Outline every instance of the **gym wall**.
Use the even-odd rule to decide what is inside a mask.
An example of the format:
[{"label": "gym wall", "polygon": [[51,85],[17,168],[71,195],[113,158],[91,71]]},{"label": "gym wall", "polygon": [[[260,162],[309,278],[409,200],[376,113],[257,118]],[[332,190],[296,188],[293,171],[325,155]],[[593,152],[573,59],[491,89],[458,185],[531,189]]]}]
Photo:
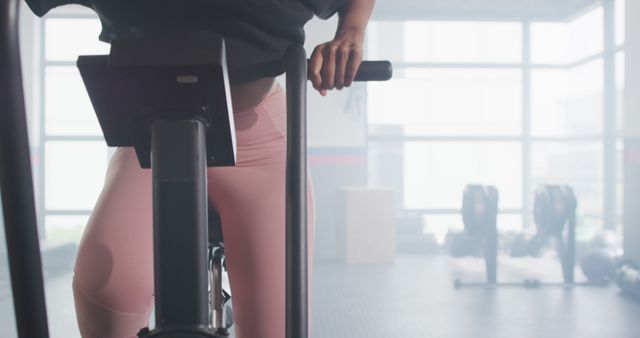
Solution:
[{"label": "gym wall", "polygon": [[625,148],[624,169],[624,249],[626,258],[632,260],[636,264],[640,264],[640,210],[637,206],[638,201],[637,194],[640,189],[640,94],[640,46],[640,1],[626,1],[626,89],[624,113],[624,144]]},{"label": "gym wall", "polygon": [[[315,240],[315,261],[334,261],[338,259],[336,240],[337,232],[341,227],[336,214],[339,188],[345,186],[360,186],[366,184],[366,84],[356,83],[347,91],[333,91],[323,97],[309,85],[308,94],[308,146],[309,166],[314,183],[316,215]],[[313,20],[306,26],[307,38],[305,46],[309,57],[316,45],[331,40],[335,33],[337,18],[333,18],[329,21]]]}]

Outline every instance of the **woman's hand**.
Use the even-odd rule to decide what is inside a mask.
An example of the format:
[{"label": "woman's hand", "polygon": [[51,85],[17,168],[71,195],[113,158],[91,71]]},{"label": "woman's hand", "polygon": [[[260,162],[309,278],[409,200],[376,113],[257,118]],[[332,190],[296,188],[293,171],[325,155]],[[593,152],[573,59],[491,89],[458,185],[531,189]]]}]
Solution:
[{"label": "woman's hand", "polygon": [[363,57],[363,51],[364,29],[357,29],[353,29],[339,30],[335,37],[332,41],[318,45],[312,53],[309,65],[309,77],[315,89],[319,91],[321,95],[325,96],[328,90],[336,89],[340,90],[351,85],[354,79]]},{"label": "woman's hand", "polygon": [[312,53],[309,68],[309,78],[312,82],[314,88],[319,91],[321,95],[325,96],[328,90],[336,89],[340,90],[351,85],[362,61],[363,55],[363,44],[366,27],[374,7],[375,0],[347,0],[347,5],[339,11],[339,20],[337,32],[333,40],[317,46]]}]

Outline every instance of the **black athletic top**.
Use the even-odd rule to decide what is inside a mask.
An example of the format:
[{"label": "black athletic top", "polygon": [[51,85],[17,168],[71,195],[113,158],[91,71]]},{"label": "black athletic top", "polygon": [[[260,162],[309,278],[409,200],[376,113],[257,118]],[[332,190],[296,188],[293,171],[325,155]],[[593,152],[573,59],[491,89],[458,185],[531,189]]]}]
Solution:
[{"label": "black athletic top", "polygon": [[[303,26],[315,15],[323,19],[329,18],[350,0],[25,0],[36,15],[42,16],[55,7],[70,4],[78,4],[91,8],[99,15],[102,25],[100,40],[107,42],[118,39],[140,38],[177,31],[209,31],[221,35],[227,40],[228,60],[230,69],[238,69],[249,63],[255,71],[252,76],[243,78],[240,82],[245,82],[282,73],[281,61],[286,48],[293,43],[302,44],[305,38]],[[244,56],[250,57],[250,63]],[[264,66],[255,67],[256,63]]]}]

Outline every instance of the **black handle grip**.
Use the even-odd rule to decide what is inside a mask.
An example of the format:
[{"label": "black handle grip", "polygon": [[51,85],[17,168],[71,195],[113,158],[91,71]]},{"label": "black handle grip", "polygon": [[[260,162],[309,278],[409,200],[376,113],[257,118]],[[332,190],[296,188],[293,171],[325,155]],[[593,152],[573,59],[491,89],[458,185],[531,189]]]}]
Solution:
[{"label": "black handle grip", "polygon": [[362,82],[363,81],[386,81],[392,78],[393,74],[393,68],[391,62],[387,61],[363,61],[360,66],[356,74],[354,81]]},{"label": "black handle grip", "polygon": [[393,68],[391,62],[387,61],[363,61],[360,66],[356,75],[354,81],[386,81],[392,78],[393,74]]}]

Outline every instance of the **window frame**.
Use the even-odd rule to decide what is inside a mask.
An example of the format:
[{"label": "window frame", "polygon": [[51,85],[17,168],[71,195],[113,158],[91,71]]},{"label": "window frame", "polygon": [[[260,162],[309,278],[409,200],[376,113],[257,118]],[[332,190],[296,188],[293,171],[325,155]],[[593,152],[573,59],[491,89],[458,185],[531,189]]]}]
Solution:
[{"label": "window frame", "polygon": [[[506,214],[521,214],[525,228],[531,225],[531,198],[533,189],[531,173],[532,145],[537,142],[560,141],[597,141],[603,144],[604,177],[602,182],[604,194],[603,219],[605,228],[615,228],[620,222],[621,215],[617,212],[619,201],[617,200],[616,185],[619,180],[617,157],[619,152],[616,148],[623,138],[617,127],[617,105],[621,104],[616,97],[616,54],[625,51],[625,45],[616,43],[616,0],[603,0],[600,4],[604,10],[604,51],[564,65],[537,64],[531,63],[531,21],[509,21],[522,23],[522,59],[520,63],[467,63],[393,62],[397,73],[401,73],[404,68],[423,68],[427,69],[444,68],[454,69],[467,68],[483,69],[490,68],[518,69],[522,74],[522,129],[520,134],[515,136],[484,135],[472,136],[414,136],[396,137],[371,135],[368,122],[366,122],[367,150],[372,142],[385,142],[392,143],[412,141],[491,142],[500,141],[511,142],[516,141],[522,144],[522,208],[500,210]],[[544,137],[534,137],[531,133],[531,71],[535,69],[569,69],[602,58],[604,65],[604,99],[605,103],[603,120],[604,124],[602,135],[590,135],[572,138]],[[47,67],[61,66],[75,67],[75,61],[47,61],[46,56],[46,19],[98,19],[92,11],[71,8],[53,11],[43,18],[40,25],[39,52],[39,92],[36,99],[38,109],[37,152],[39,163],[35,166],[38,215],[42,237],[46,233],[44,228],[46,216],[88,216],[92,211],[87,209],[47,210],[45,203],[45,156],[46,142],[57,141],[81,142],[88,141],[103,141],[103,136],[46,135],[45,74]],[[405,211],[432,214],[458,214],[458,209],[414,209]],[[565,20],[568,21],[585,12],[581,11]]]},{"label": "window frame", "polygon": [[[371,126],[366,120],[367,146],[367,154],[370,153],[372,143],[379,143],[388,145],[419,141],[428,142],[520,142],[522,149],[522,208],[500,209],[500,214],[521,214],[524,228],[532,226],[533,184],[534,179],[532,173],[533,145],[542,142],[596,142],[603,145],[603,178],[597,183],[602,184],[604,194],[603,198],[602,215],[583,213],[584,217],[602,219],[604,228],[615,229],[619,227],[621,215],[617,213],[618,205],[616,186],[619,180],[617,157],[619,152],[617,145],[622,139],[622,135],[617,129],[617,113],[616,80],[616,55],[624,50],[625,46],[616,44],[616,0],[604,0],[597,5],[588,7],[564,20],[568,22],[602,6],[603,12],[603,51],[561,65],[532,63],[531,24],[540,20],[532,21],[527,20],[515,21],[522,24],[522,57],[520,63],[468,63],[404,62],[394,62],[394,70],[400,75],[405,68],[432,69],[482,69],[493,68],[518,69],[521,73],[522,85],[521,134],[514,136],[486,135],[436,136],[377,135],[371,132]],[[532,71],[539,69],[562,69],[569,70],[596,60],[602,60],[604,69],[602,118],[603,124],[602,133],[590,135],[563,137],[532,136]],[[438,208],[414,209],[406,209],[403,202],[399,211],[410,213],[419,213],[427,215],[444,215],[459,214],[459,208],[444,209]],[[379,21],[387,21],[404,22],[401,20],[383,19]],[[404,190],[397,194],[404,198]],[[447,20],[464,22],[470,20]],[[425,19],[425,21],[433,21],[438,19]],[[499,20],[491,22],[505,22]]]},{"label": "window frame", "polygon": [[[41,239],[48,240],[46,222],[48,216],[76,216],[89,217],[93,209],[48,209],[46,205],[46,150],[48,142],[104,142],[104,137],[100,135],[49,135],[46,130],[47,112],[46,99],[47,92],[46,85],[46,72],[49,67],[76,67],[76,61],[49,61],[46,56],[47,20],[72,19],[86,20],[90,19],[100,20],[95,12],[82,8],[71,7],[55,9],[40,20],[39,31],[39,54],[37,58],[39,83],[38,99],[38,119],[37,154],[39,161],[35,168],[36,178],[36,202],[39,228]],[[107,156],[113,153],[113,149],[108,147]]]}]

